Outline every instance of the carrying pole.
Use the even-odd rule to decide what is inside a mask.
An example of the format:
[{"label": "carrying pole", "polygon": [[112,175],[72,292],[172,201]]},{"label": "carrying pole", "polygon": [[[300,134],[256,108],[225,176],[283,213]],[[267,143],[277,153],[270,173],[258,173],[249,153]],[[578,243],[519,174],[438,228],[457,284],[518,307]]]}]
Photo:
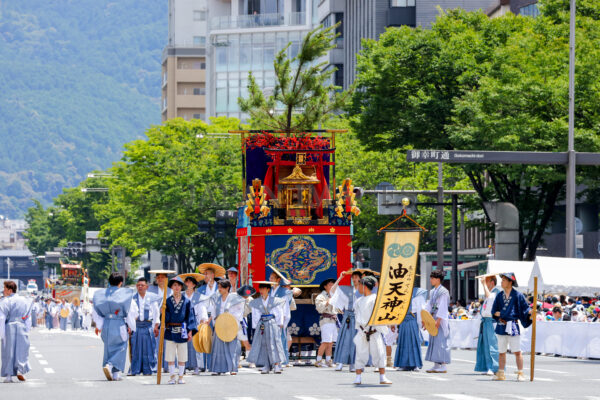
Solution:
[{"label": "carrying pole", "polygon": [[157,366],[157,385],[161,385],[161,376],[163,365],[164,335],[165,337],[165,318],[166,310],[167,288],[166,281],[163,288],[163,300],[161,308],[161,321],[159,339],[158,359]]},{"label": "carrying pole", "polygon": [[538,278],[536,275],[534,278],[534,296],[533,307],[531,315],[532,321],[531,343],[530,364],[530,381],[534,381],[535,354],[536,332],[537,310],[537,299],[538,289],[537,291],[538,283]]}]

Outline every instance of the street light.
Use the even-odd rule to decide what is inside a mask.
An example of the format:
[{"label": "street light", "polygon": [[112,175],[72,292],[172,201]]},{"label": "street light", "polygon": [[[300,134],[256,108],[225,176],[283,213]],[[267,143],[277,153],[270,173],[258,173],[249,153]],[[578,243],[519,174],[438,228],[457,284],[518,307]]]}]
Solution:
[{"label": "street light", "polygon": [[81,188],[81,192],[85,193],[90,192],[108,192],[109,190],[109,188]]}]

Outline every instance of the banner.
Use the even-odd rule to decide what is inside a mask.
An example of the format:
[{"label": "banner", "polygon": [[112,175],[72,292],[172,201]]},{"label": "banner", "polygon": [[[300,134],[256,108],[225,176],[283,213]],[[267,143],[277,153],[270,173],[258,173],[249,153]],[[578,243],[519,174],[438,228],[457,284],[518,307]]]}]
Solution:
[{"label": "banner", "polygon": [[415,278],[420,236],[420,231],[401,231],[397,232],[385,232],[384,250],[383,255],[381,273],[375,306],[368,325],[396,325],[401,323],[409,310]]}]

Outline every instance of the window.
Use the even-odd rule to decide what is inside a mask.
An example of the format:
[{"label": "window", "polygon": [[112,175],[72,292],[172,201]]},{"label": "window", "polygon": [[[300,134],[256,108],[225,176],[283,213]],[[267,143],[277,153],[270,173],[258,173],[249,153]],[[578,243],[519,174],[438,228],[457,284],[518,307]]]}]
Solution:
[{"label": "window", "polygon": [[520,15],[527,16],[536,17],[540,14],[539,9],[537,4],[531,4],[524,7],[520,8],[519,13]]},{"label": "window", "polygon": [[205,88],[193,88],[193,95],[205,95]]},{"label": "window", "polygon": [[205,47],[206,45],[206,37],[202,36],[194,36],[193,39],[193,43],[194,47]]},{"label": "window", "polygon": [[207,12],[203,10],[195,10],[193,13],[194,21],[206,21],[207,17]]},{"label": "window", "polygon": [[193,62],[192,65],[192,69],[206,69],[206,63],[204,62]]},{"label": "window", "polygon": [[343,88],[344,84],[344,65],[342,64],[335,64],[336,71],[335,71],[333,75],[334,85]]},{"label": "window", "polygon": [[390,0],[390,7],[415,7],[415,0]]},{"label": "window", "polygon": [[193,115],[193,119],[199,119],[204,120],[205,118],[205,114],[199,113],[194,113]]}]

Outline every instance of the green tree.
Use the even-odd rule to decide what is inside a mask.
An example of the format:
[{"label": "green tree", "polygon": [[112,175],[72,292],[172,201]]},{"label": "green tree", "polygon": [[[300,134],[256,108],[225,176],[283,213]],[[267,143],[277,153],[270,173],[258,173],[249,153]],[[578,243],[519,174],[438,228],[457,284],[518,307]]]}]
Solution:
[{"label": "green tree", "polygon": [[122,160],[109,170],[115,178],[110,181],[109,189],[110,201],[98,211],[107,222],[102,226],[102,232],[113,240],[113,244],[140,251],[147,249],[155,249],[176,257],[181,272],[190,271],[195,263],[210,262],[220,257],[226,266],[235,265],[236,243],[233,229],[226,233],[224,238],[217,238],[215,232],[201,233],[198,228],[199,220],[215,221],[216,210],[236,208],[236,204],[241,198],[241,167],[240,146],[235,137],[228,139],[219,139],[209,136],[207,132],[224,132],[240,128],[238,119],[213,118],[210,126],[201,121],[187,122],[181,119],[173,119],[159,126],[154,126],[146,131],[147,140],[137,140],[126,144]]},{"label": "green tree", "polygon": [[[568,24],[542,16],[538,18],[507,16],[491,20],[481,13],[471,13],[455,10],[441,16],[430,30],[402,28],[388,30],[378,42],[368,41],[358,63],[357,90],[354,95],[352,109],[354,126],[360,139],[371,149],[411,148],[559,151],[566,151],[568,98]],[[561,197],[564,187],[564,167],[523,165],[501,166],[467,165],[463,168],[482,201],[506,201],[515,204],[520,212],[520,253],[532,259],[554,212],[554,206]],[[589,17],[580,17],[578,28],[578,54],[576,140],[578,149],[597,150],[600,146],[597,131],[600,120],[597,107],[600,71],[596,61],[600,55],[600,24]]]},{"label": "green tree", "polygon": [[249,113],[254,125],[260,129],[268,129],[285,131],[289,137],[294,132],[301,132],[312,129],[332,112],[342,109],[347,105],[349,98],[349,92],[339,91],[340,88],[329,83],[336,68],[325,69],[327,62],[318,63],[319,58],[325,56],[327,52],[335,47],[335,31],[336,25],[328,28],[319,27],[307,33],[302,42],[298,55],[291,59],[288,55],[289,44],[277,54],[274,63],[276,83],[272,94],[266,99],[263,92],[250,72],[248,88],[249,95],[247,99],[239,98],[238,102],[242,111]]}]

